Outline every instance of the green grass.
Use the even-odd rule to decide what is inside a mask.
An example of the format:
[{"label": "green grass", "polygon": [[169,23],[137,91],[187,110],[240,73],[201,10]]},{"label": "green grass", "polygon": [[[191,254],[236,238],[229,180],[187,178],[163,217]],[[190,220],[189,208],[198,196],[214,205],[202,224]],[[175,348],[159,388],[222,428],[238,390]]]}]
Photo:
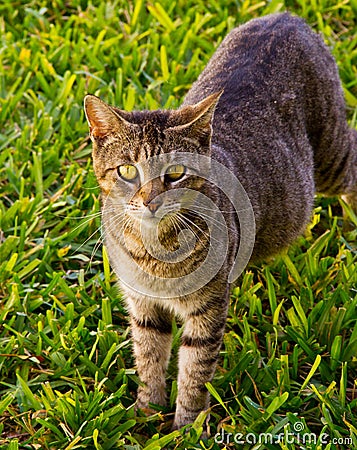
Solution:
[{"label": "green grass", "polygon": [[[84,94],[91,92],[127,110],[177,106],[223,37],[233,27],[253,17],[288,9],[306,18],[313,28],[322,33],[337,59],[346,95],[349,121],[356,126],[357,88],[357,0],[334,1],[330,0],[242,1],[164,0],[160,2],[128,1],[97,2],[52,0],[4,1],[0,5],[0,424],[0,449],[162,449],[224,449],[224,445],[213,440],[216,433],[240,433],[248,440],[239,449],[357,449],[357,282],[356,229],[345,233],[342,228],[342,207],[337,199],[317,199],[314,220],[304,236],[282,256],[246,272],[233,295],[218,371],[209,389],[212,395],[210,429],[212,437],[202,442],[200,434],[205,417],[201,415],[189,432],[169,432],[176,392],[174,359],[169,370],[171,407],[150,417],[136,417],[134,406],[137,384],[126,317],[105,252],[100,245],[98,188],[92,170],[88,132],[82,108]],[[254,437],[262,433],[286,434],[281,443],[253,445]],[[317,443],[304,445],[296,441],[298,428],[317,437]],[[174,351],[178,346],[181,330],[175,326]],[[237,446],[232,439],[226,448]]]}]

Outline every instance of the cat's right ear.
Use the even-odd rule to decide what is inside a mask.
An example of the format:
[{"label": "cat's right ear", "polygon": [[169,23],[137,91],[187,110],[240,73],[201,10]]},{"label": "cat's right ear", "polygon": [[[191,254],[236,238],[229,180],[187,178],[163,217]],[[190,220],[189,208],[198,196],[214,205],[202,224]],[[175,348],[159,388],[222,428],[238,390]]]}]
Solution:
[{"label": "cat's right ear", "polygon": [[84,99],[84,108],[86,117],[89,125],[91,138],[102,138],[111,134],[114,132],[123,132],[125,127],[130,127],[130,124],[113,109],[99,98],[93,95],[86,95]]}]

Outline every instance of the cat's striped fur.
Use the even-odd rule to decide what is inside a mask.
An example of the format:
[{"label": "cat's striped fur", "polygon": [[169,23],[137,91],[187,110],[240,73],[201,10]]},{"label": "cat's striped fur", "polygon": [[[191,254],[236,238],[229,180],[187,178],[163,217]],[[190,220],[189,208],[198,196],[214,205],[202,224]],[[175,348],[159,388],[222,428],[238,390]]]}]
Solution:
[{"label": "cat's striped fur", "polygon": [[[254,209],[257,235],[252,259],[262,258],[275,253],[293,241],[304,229],[310,218],[316,191],[329,195],[344,194],[356,205],[357,193],[357,132],[349,128],[346,121],[343,94],[335,62],[323,42],[301,19],[285,14],[277,14],[254,20],[234,30],[227,36],[187,95],[181,108],[177,111],[125,112],[108,106],[94,96],[87,96],[85,105],[93,143],[94,168],[103,194],[103,220],[106,243],[113,268],[119,274],[129,255],[153,274],[166,277],[184,275],[204,260],[209,238],[201,218],[181,211],[181,217],[164,223],[158,232],[167,249],[175,250],[179,246],[178,233],[183,227],[191,227],[198,237],[194,251],[185,263],[170,264],[153,259],[144,247],[133,215],[136,209],[142,210],[168,187],[158,181],[151,181],[131,199],[130,211],[123,214],[128,206],[121,203],[122,181],[118,180],[117,167],[124,164],[136,164],[156,154],[186,151],[208,155],[224,164],[236,174],[248,194]],[[163,405],[166,400],[165,375],[171,351],[171,322],[174,315],[179,316],[184,325],[179,356],[178,391],[175,426],[180,427],[192,422],[200,411],[208,407],[209,399],[205,384],[213,377],[224,331],[230,288],[226,281],[239,244],[239,227],[229,201],[221,195],[218,188],[195,177],[185,177],[177,186],[199,190],[214,200],[227,217],[230,246],[225,262],[216,276],[198,291],[182,296],[180,283],[171,285],[177,296],[168,300],[160,297],[155,298],[138,293],[136,287],[121,283],[130,316],[134,349],[138,373],[143,383],[138,392],[138,407],[147,407],[151,403]],[[124,227],[125,245],[118,230]],[[142,279],[138,271],[138,283],[146,283]]]}]

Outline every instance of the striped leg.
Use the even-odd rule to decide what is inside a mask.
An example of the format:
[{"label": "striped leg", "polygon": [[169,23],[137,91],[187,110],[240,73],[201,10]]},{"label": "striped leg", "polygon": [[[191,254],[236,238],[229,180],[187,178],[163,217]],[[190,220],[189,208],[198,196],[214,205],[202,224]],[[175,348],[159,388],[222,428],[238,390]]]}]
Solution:
[{"label": "striped leg", "polygon": [[190,315],[186,320],[179,355],[178,395],[177,400],[174,428],[179,428],[193,422],[201,411],[209,408],[209,395],[204,383],[212,381],[224,333],[227,313],[226,300],[220,299],[215,306],[208,310],[202,310]]},{"label": "striped leg", "polygon": [[147,408],[150,403],[156,404],[164,406],[166,404],[165,377],[170,355],[172,338],[171,334],[172,322],[172,318],[171,314],[156,306],[141,305],[134,307],[132,302],[128,302],[130,310],[131,326],[134,352],[138,374],[143,385],[139,387],[137,404],[139,408]]}]

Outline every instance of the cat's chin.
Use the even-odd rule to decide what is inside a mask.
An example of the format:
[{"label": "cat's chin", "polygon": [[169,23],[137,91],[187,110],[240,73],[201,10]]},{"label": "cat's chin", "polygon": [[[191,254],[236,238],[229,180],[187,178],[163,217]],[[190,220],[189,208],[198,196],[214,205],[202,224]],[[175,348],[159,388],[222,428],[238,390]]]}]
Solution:
[{"label": "cat's chin", "polygon": [[149,228],[151,229],[159,226],[162,227],[170,223],[169,217],[173,215],[169,213],[163,214],[152,214],[148,212],[144,212],[143,214],[131,215],[131,219],[135,224],[135,228],[139,229],[142,228]]},{"label": "cat's chin", "polygon": [[162,231],[161,228],[165,221],[166,220],[162,218],[154,215],[143,215],[139,217],[132,217],[132,221],[134,225],[133,229],[136,230],[137,233],[141,235],[146,232],[150,232],[150,234],[154,233],[156,234],[159,230]]},{"label": "cat's chin", "polygon": [[140,220],[139,225],[140,229],[148,229],[153,230],[160,226],[159,225],[162,219],[155,216],[147,216],[149,217],[145,217]]}]

